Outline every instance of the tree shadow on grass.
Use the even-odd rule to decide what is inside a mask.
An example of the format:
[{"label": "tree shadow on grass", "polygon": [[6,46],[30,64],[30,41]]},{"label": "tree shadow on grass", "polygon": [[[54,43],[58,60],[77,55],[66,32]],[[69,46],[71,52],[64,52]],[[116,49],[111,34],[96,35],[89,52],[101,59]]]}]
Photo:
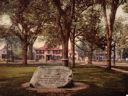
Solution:
[{"label": "tree shadow on grass", "polygon": [[29,80],[30,80],[31,76],[23,76],[21,77],[10,78],[2,79],[1,78],[0,82],[6,82],[4,83],[0,83],[0,96],[46,96],[42,94],[41,95],[35,92],[26,90],[21,87],[21,84]]},{"label": "tree shadow on grass", "polygon": [[128,95],[128,75],[124,74],[120,77],[123,78],[119,81],[115,81],[117,82],[115,84],[113,80],[112,82],[110,78],[110,80],[105,82],[102,87],[100,86],[98,86],[92,82],[93,83],[89,82],[82,82],[88,84],[89,86],[90,87],[81,93],[79,93],[77,94],[72,96],[126,96],[127,93]]},{"label": "tree shadow on grass", "polygon": [[[125,75],[121,75],[121,79],[122,77],[121,81],[117,81],[115,82],[119,82],[119,88],[115,87],[117,83],[114,84],[112,83],[116,81],[111,81],[111,79],[107,81],[102,85],[104,86],[98,86],[95,84],[93,83],[95,82],[82,82],[90,85],[90,87],[81,93],[79,93],[73,96],[126,96],[126,92],[128,95],[128,75],[124,74]],[[46,96],[46,94],[39,94],[35,92],[26,90],[21,87],[21,84],[30,80],[31,76],[31,74],[30,74],[23,76],[19,77],[9,78],[0,79],[0,89],[0,96]],[[3,82],[5,83],[1,83],[1,82]]]},{"label": "tree shadow on grass", "polygon": [[125,91],[128,95],[128,75],[124,74],[123,76],[122,74],[122,78],[124,78],[122,81],[123,84],[125,89]]},{"label": "tree shadow on grass", "polygon": [[75,95],[72,96],[126,96],[126,93],[122,91],[118,90],[116,90],[109,88],[99,87],[95,85],[91,84],[90,85],[89,83],[90,87],[81,93],[79,93]]}]

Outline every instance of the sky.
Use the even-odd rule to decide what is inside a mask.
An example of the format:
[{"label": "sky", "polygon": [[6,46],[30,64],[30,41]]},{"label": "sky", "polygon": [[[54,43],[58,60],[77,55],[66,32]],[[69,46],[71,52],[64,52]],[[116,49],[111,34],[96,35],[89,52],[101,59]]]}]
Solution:
[{"label": "sky", "polygon": [[[11,25],[11,20],[9,16],[10,15],[4,14],[0,16],[0,25],[3,25],[7,27]],[[116,19],[119,17],[121,17],[127,20],[124,21],[127,23],[128,23],[128,13],[124,13],[122,9],[122,4],[118,9],[116,15]],[[42,42],[38,39],[37,39],[34,44],[34,47],[37,48],[42,47],[44,43],[42,40]],[[2,48],[4,43],[2,43],[4,42],[0,43],[0,48],[1,50],[1,46]]]},{"label": "sky", "polygon": [[123,6],[122,5],[117,9],[116,18],[116,19],[120,17],[125,18],[123,19],[127,19],[124,21],[128,22],[128,13],[125,13],[122,9]]},{"label": "sky", "polygon": [[5,14],[4,14],[0,16],[0,25],[10,26],[11,25],[11,21],[9,15]]}]

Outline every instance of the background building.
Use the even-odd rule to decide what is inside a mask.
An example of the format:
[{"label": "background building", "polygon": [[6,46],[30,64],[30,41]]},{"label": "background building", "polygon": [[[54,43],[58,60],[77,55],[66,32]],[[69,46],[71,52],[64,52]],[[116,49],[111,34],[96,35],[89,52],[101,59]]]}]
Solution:
[{"label": "background building", "polygon": [[[49,61],[53,61],[53,60],[57,61],[61,61],[62,59],[62,48],[63,47],[59,46],[52,48],[50,48],[46,45],[42,46],[44,47],[36,48],[35,51],[35,59],[38,61],[46,62]],[[69,60],[71,60],[72,56],[72,52],[69,48],[68,57],[69,55]],[[75,57],[77,61],[79,57],[77,51],[75,51]]]}]

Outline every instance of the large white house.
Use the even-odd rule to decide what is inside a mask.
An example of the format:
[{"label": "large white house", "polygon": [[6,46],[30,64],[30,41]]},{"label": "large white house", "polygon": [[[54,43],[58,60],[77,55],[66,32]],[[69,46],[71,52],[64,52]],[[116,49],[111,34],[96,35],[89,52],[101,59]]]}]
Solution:
[{"label": "large white house", "polygon": [[[36,48],[35,51],[35,56],[36,60],[40,60],[46,62],[52,60],[61,60],[62,58],[62,48],[63,47],[59,46],[52,48],[47,47],[47,45],[42,46],[44,47]],[[68,55],[69,59],[69,61],[72,57],[72,51],[69,49]],[[75,51],[75,57],[77,61],[79,57],[77,51]]]}]

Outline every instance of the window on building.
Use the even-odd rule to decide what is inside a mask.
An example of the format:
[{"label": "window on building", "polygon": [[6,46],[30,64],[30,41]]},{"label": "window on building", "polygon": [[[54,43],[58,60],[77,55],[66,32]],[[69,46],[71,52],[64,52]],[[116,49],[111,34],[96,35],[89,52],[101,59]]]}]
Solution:
[{"label": "window on building", "polygon": [[61,50],[53,50],[53,54],[61,54]]},{"label": "window on building", "polygon": [[49,55],[51,51],[49,50],[47,52]]},{"label": "window on building", "polygon": [[40,50],[36,50],[36,53],[39,54],[40,54]]},{"label": "window on building", "polygon": [[44,54],[44,50],[41,50],[41,54]]}]

